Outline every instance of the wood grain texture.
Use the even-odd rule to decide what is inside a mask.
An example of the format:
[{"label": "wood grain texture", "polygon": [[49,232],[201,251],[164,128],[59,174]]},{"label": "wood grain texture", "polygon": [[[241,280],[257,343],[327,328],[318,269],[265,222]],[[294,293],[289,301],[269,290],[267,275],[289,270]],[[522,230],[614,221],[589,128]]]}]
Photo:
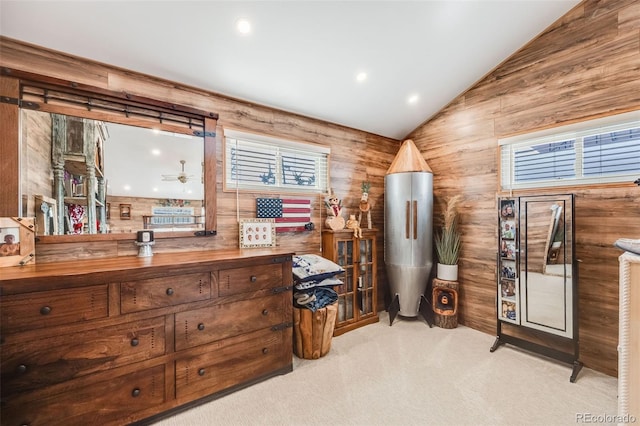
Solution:
[{"label": "wood grain texture", "polygon": [[[529,132],[640,108],[640,11],[637,1],[627,0],[605,1],[585,0],[452,102],[437,115],[406,137],[414,140],[434,172],[435,212],[446,196],[462,194],[460,222],[463,235],[459,270],[460,289],[459,322],[465,325],[492,334],[496,328],[496,260],[498,227],[496,198],[499,186],[497,144],[498,138]],[[580,259],[579,308],[581,359],[587,367],[612,375],[617,373],[617,322],[618,280],[617,257],[622,253],[611,244],[619,237],[635,238],[640,234],[639,205],[640,189],[630,183],[505,194],[512,195],[575,193],[576,255]],[[440,218],[436,216],[434,222],[436,226]]]},{"label": "wood grain texture", "polygon": [[[208,237],[156,238],[153,253],[203,251],[238,247],[238,218],[255,218],[255,198],[285,196],[277,193],[248,193],[222,192],[223,157],[223,131],[225,127],[331,147],[330,168],[331,180],[330,185],[343,202],[346,214],[358,212],[362,181],[370,181],[373,227],[383,228],[384,175],[399,148],[399,142],[395,140],[209,92],[196,88],[73,56],[0,36],[0,66],[71,81],[111,91],[117,91],[217,113],[215,153],[206,153],[216,157],[215,168],[211,170],[217,177],[216,218],[217,235]],[[109,258],[115,256],[131,256],[137,253],[133,235],[124,238],[97,238],[72,240],[43,238],[36,246],[39,263],[64,261],[76,258]],[[324,196],[313,196],[312,201],[312,220],[316,226],[315,231],[277,234],[277,245],[301,253],[321,253],[321,226],[325,219]],[[3,149],[11,149],[17,159],[17,128],[13,135],[7,135],[4,125],[0,132]],[[13,166],[16,188],[0,205],[17,208],[17,180],[19,175],[16,162]],[[382,258],[384,245],[381,232],[378,236],[378,257]],[[384,300],[385,286],[379,286],[378,300]],[[378,276],[385,277],[384,266],[378,265]],[[0,197],[7,193],[0,186]],[[206,206],[207,212],[214,207],[210,203]]]},{"label": "wood grain texture", "polygon": [[[452,195],[462,194],[460,224],[463,235],[460,265],[459,323],[494,335],[495,329],[497,226],[498,157],[496,148],[498,138],[640,108],[640,12],[636,0],[585,1],[577,6],[407,137],[413,139],[434,173],[434,211],[439,211],[439,204]],[[221,136],[224,126],[328,146],[333,150],[330,161],[331,185],[347,210],[357,211],[361,181],[371,181],[370,197],[374,227],[378,228],[378,258],[383,260],[384,175],[400,146],[398,141],[250,103],[11,40],[0,37],[1,66],[42,73],[111,90],[120,90],[218,112],[217,134]],[[639,236],[638,206],[640,197],[638,187],[630,185],[572,188],[546,192],[576,192],[576,254],[580,260],[580,326],[582,360],[589,367],[615,376],[617,369],[617,250],[611,245],[617,238]],[[206,238],[171,238],[156,241],[154,252],[197,251],[237,247],[237,217],[247,218],[255,212],[251,199],[264,194],[227,193],[222,191],[222,143],[218,136],[216,147],[218,186],[217,204],[218,236]],[[37,244],[38,263],[82,257],[89,258],[135,255],[136,248],[132,240],[108,239],[90,242]],[[313,199],[313,220],[317,226],[314,232],[278,235],[278,245],[299,253],[322,253],[320,231],[325,215],[322,196]],[[383,261],[378,264],[378,301],[385,300],[387,287]],[[1,150],[17,151],[1,131]]]},{"label": "wood grain texture", "polygon": [[[20,177],[19,170],[19,145],[15,142],[18,138],[19,131],[19,127],[9,129],[3,124],[3,129],[0,133],[0,168],[2,171],[2,183],[3,191],[0,191],[0,217],[15,217],[21,215],[18,209],[18,204],[13,201],[19,192],[19,181]],[[19,114],[19,110],[17,104],[2,102],[0,105],[0,123],[17,122]],[[16,80],[0,77],[0,96],[18,99],[19,89]]]}]

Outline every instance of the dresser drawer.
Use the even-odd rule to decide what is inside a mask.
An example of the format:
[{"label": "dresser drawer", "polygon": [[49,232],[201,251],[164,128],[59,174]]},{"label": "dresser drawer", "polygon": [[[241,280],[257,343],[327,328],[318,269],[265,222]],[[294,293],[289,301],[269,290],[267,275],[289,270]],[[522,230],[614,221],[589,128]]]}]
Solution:
[{"label": "dresser drawer", "polygon": [[77,333],[35,338],[26,342],[13,343],[10,335],[1,347],[1,375],[3,396],[51,385],[95,372],[159,356],[165,354],[165,323],[164,316],[115,326],[88,330]]},{"label": "dresser drawer", "polygon": [[219,279],[218,290],[220,297],[225,296],[283,286],[282,264],[268,264],[248,267],[222,270],[219,271]]},{"label": "dresser drawer", "polygon": [[177,275],[145,280],[126,282],[121,283],[121,313],[128,313],[176,305],[196,301],[209,299],[211,295],[210,272],[197,274]]},{"label": "dresser drawer", "polygon": [[219,305],[175,314],[175,347],[177,351],[268,327],[290,321],[286,308],[287,303],[291,303],[291,295],[289,291],[279,294]]},{"label": "dresser drawer", "polygon": [[3,334],[73,323],[107,317],[108,313],[108,294],[107,285],[64,289],[5,296],[0,301],[1,330]]},{"label": "dresser drawer", "polygon": [[165,364],[128,373],[123,375],[117,369],[99,374],[95,381],[90,381],[85,378],[70,381],[62,392],[40,397],[26,397],[9,401],[2,411],[2,425],[54,426],[83,425],[100,425],[112,423],[124,424],[123,419],[139,411],[162,404],[165,400]]},{"label": "dresser drawer", "polygon": [[219,348],[215,344],[211,344],[211,349],[196,356],[186,357],[176,360],[176,394],[177,398],[193,394],[197,397],[211,394],[255,379],[283,368],[292,363],[291,339],[291,330],[272,331],[268,329],[257,333],[253,339],[237,344]]}]

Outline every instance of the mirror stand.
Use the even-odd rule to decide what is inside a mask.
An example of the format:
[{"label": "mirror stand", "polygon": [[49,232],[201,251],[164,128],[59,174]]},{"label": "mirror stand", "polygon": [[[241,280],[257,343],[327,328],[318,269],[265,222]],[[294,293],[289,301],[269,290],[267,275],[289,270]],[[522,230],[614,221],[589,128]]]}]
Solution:
[{"label": "mirror stand", "polygon": [[499,227],[497,263],[498,267],[497,282],[497,337],[489,352],[493,352],[502,345],[509,344],[574,366],[569,382],[575,382],[583,364],[579,359],[578,321],[578,270],[575,255],[574,194],[570,194],[527,196],[499,199],[498,223]]}]

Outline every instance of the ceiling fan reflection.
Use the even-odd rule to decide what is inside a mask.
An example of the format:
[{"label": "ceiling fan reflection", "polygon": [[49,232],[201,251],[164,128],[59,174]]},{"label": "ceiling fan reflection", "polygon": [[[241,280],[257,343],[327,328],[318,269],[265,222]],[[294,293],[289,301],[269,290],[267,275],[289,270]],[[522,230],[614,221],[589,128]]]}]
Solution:
[{"label": "ceiling fan reflection", "polygon": [[181,167],[181,171],[178,175],[173,174],[175,175],[162,174],[162,181],[168,181],[172,182],[177,181],[184,184],[193,179],[195,175],[187,175],[185,172],[185,166],[186,160],[180,160]]}]

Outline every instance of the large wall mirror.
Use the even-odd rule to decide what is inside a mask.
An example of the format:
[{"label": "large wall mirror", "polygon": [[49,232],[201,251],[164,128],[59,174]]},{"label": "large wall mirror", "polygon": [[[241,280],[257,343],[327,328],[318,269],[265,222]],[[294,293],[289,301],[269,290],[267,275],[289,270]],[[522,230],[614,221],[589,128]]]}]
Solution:
[{"label": "large wall mirror", "polygon": [[[12,71],[19,90],[15,116],[9,110],[7,126],[14,122],[19,131],[3,131],[3,138],[12,139],[15,133],[19,156],[19,193],[17,198],[4,190],[2,198],[15,199],[19,215],[36,218],[36,234],[40,241],[47,242],[82,235],[92,237],[109,233],[109,238],[131,238],[141,229],[152,229],[160,236],[214,235],[216,228],[216,151],[215,132],[217,114],[122,93],[116,93],[40,76]],[[14,103],[3,92],[3,99],[8,104]]]},{"label": "large wall mirror", "polygon": [[23,109],[21,113],[21,210],[23,216],[36,218],[37,236],[56,235],[112,233],[125,233],[143,229],[153,229],[158,232],[195,231],[204,230],[204,137],[33,110]]}]

